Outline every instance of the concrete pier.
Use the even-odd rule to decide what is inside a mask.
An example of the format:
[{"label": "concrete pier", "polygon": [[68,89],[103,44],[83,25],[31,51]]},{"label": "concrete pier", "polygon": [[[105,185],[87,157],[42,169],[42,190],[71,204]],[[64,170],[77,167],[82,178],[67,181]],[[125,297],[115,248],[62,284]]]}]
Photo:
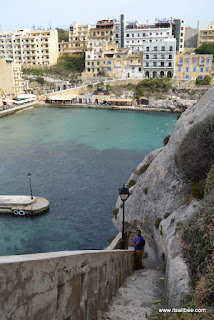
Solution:
[{"label": "concrete pier", "polygon": [[32,200],[30,196],[21,196],[5,195],[1,195],[0,198],[0,213],[10,213],[16,215],[23,215],[21,216],[28,215],[34,215],[48,210],[49,206],[49,202],[47,199],[39,197],[33,197],[33,199]]}]

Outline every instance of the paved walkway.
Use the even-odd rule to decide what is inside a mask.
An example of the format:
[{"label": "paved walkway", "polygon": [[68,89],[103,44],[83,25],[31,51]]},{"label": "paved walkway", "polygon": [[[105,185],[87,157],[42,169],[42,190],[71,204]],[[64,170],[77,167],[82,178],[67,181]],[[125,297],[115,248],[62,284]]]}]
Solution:
[{"label": "paved walkway", "polygon": [[[124,284],[120,287],[116,296],[112,300],[109,305],[109,309],[107,312],[103,313],[99,320],[107,319],[116,320],[147,320],[152,311],[152,307],[157,306],[152,303],[156,300],[161,299],[162,295],[163,285],[163,281],[159,279],[162,275],[161,271],[155,269],[144,267],[146,268],[142,270],[136,271],[130,276],[125,280]],[[148,265],[145,261],[144,266]]]}]

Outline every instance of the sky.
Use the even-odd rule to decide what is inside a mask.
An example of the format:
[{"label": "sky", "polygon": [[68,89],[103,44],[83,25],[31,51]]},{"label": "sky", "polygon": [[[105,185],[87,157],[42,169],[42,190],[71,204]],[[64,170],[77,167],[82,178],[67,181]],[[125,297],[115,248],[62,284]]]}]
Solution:
[{"label": "sky", "polygon": [[69,28],[73,21],[77,21],[81,24],[95,24],[97,20],[106,19],[109,17],[112,19],[119,19],[121,13],[125,13],[127,17],[127,21],[131,21],[136,20],[140,23],[154,23],[155,18],[183,18],[185,21],[185,26],[197,27],[197,20],[214,20],[214,0],[206,0],[204,3],[198,0],[150,0],[105,0],[43,0],[0,0],[0,8],[1,12],[0,19],[0,31],[9,31],[22,28],[31,29],[34,24],[36,28],[40,27],[45,28],[53,28],[57,27],[65,29]]}]

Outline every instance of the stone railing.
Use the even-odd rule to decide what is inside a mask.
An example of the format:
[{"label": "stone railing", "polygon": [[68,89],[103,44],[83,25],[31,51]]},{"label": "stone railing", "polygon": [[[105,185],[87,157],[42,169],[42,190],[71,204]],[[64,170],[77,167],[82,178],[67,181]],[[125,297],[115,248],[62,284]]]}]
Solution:
[{"label": "stone railing", "polygon": [[0,320],[12,319],[27,320],[95,320],[99,311],[104,311],[112,297],[127,276],[133,272],[134,264],[134,250],[103,250],[101,251],[72,251],[14,256],[0,257]]}]

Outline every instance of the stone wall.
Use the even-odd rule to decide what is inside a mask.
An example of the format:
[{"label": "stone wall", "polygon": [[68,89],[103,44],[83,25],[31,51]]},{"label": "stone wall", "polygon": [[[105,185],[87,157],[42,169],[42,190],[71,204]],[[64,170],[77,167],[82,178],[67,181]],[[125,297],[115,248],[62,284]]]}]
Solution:
[{"label": "stone wall", "polygon": [[121,250],[106,250],[104,251],[72,251],[14,256],[0,257],[0,320],[14,319],[25,320],[93,320],[97,318],[98,311],[104,311],[113,295],[129,274],[133,273],[134,263],[134,250],[125,251]]}]

